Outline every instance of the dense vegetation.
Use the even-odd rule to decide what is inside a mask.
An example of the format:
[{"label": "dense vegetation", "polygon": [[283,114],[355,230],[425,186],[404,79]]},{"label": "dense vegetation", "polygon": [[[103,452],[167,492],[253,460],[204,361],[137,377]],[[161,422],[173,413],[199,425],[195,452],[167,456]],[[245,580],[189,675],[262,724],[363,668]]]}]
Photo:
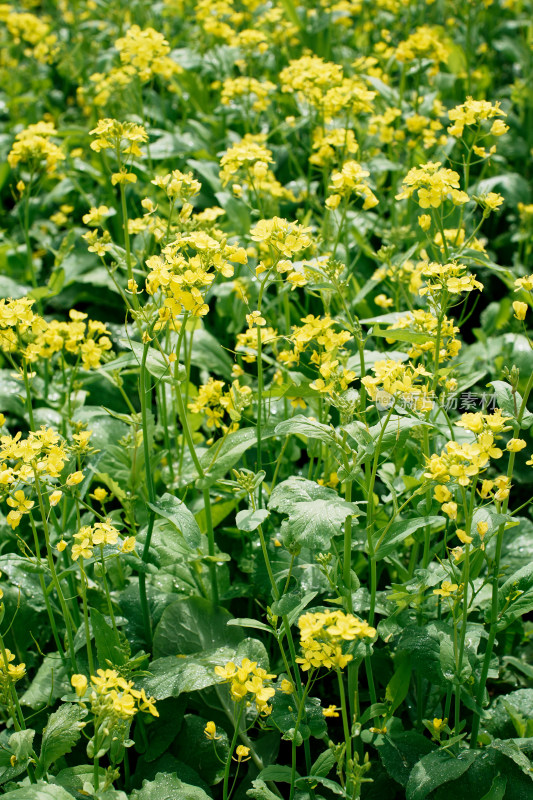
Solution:
[{"label": "dense vegetation", "polygon": [[533,7],[530,0],[320,0],[157,0],[25,0],[0,4],[0,407],[0,788],[11,800],[246,800],[378,800],[526,800],[533,796],[533,623],[533,522],[530,518],[533,414],[528,408],[533,381],[530,322],[533,299]]}]

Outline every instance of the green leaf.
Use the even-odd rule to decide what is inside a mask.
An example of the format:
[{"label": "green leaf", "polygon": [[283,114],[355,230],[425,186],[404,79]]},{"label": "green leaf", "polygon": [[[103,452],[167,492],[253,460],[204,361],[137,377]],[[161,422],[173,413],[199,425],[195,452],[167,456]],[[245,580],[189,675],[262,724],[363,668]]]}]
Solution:
[{"label": "green leaf", "polygon": [[106,669],[112,666],[121,666],[127,663],[130,653],[130,647],[125,637],[121,638],[119,633],[116,632],[112,626],[107,623],[104,617],[98,610],[91,608],[90,613],[91,625],[95,639],[97,654],[99,665],[102,669]]},{"label": "green leaf", "polygon": [[395,522],[390,525],[385,527],[374,534],[375,558],[379,561],[397,549],[398,545],[415,531],[423,527],[436,525],[441,526],[445,526],[445,518],[441,516],[429,516]]},{"label": "green leaf", "polygon": [[[145,363],[147,371],[154,377],[160,380],[164,380],[170,382],[174,382],[175,365],[170,366],[162,354],[155,347],[149,347]],[[141,343],[130,339],[121,338],[118,343],[124,348],[133,352],[137,363],[140,367],[143,360],[145,346]],[[185,369],[182,364],[178,366],[178,376],[177,380],[183,380],[185,377]]]},{"label": "green leaf", "polygon": [[[243,453],[257,444],[257,436],[256,427],[251,428],[243,428],[228,435],[221,446],[218,442],[200,457],[200,461],[203,469],[209,471],[208,476],[209,482],[213,483],[227,473],[239,460]],[[274,426],[265,426],[261,434],[263,442],[274,435]]]},{"label": "green leaf", "polygon": [[208,720],[194,714],[186,714],[175,748],[175,754],[178,759],[186,764],[197,772],[207,784],[214,785],[220,782],[223,778],[225,762],[229,756],[229,739],[223,728],[217,726],[217,739],[215,743],[206,737],[204,730]]},{"label": "green leaf", "polygon": [[192,339],[191,362],[193,365],[210,372],[220,375],[229,381],[232,377],[232,369],[233,363],[226,350],[223,349],[218,339],[204,329],[200,328],[194,331]]},{"label": "green leaf", "polygon": [[403,786],[407,785],[410,773],[415,764],[424,756],[432,752],[436,748],[428,738],[415,731],[401,731],[397,733],[378,737],[375,744],[384,767],[392,778]]},{"label": "green leaf", "polygon": [[477,757],[476,751],[463,751],[457,756],[453,756],[446,751],[441,749],[424,756],[412,769],[406,788],[406,800],[423,800],[436,788],[448,782],[456,779],[465,773]]},{"label": "green leaf", "polygon": [[254,800],[279,800],[279,796],[271,791],[267,786],[264,781],[260,779],[252,780],[252,789],[247,790],[246,795]]},{"label": "green leaf", "polygon": [[330,447],[334,447],[338,449],[341,444],[334,430],[331,426],[325,425],[315,420],[306,417],[302,415],[297,415],[289,419],[283,421],[276,426],[275,431],[276,435],[282,435],[297,434],[302,435],[308,438],[313,438],[318,440]]},{"label": "green leaf", "polygon": [[[33,741],[35,734],[35,730],[31,729],[27,729],[10,734],[5,729],[0,735],[0,784],[3,784],[14,779],[27,770],[30,758],[34,756],[33,749]],[[14,763],[10,762],[14,756]]]},{"label": "green leaf", "polygon": [[255,531],[269,516],[269,511],[266,509],[259,509],[257,510],[247,509],[238,512],[236,516],[236,525],[239,530],[247,532]]},{"label": "green leaf", "polygon": [[154,781],[143,781],[143,787],[139,790],[134,790],[131,796],[131,800],[211,800],[208,794],[200,787],[184,783],[174,774],[162,773],[158,773]]},{"label": "green leaf", "polygon": [[[279,729],[283,734],[295,729],[298,713],[298,698],[294,695],[287,695],[278,691],[272,701],[272,712],[269,718]],[[305,709],[298,730],[304,741],[312,736],[320,739],[327,730],[327,726],[319,699],[314,697],[307,697],[305,704]]]},{"label": "green leaf", "polygon": [[424,333],[420,333],[406,329],[393,329],[381,329],[379,325],[375,325],[372,330],[371,335],[397,341],[402,341],[414,344],[424,344],[435,340],[435,337],[429,334]]},{"label": "green leaf", "polygon": [[503,800],[507,786],[507,777],[498,774],[493,778],[491,786],[488,792],[484,794],[480,800]]},{"label": "green leaf", "polygon": [[152,504],[148,503],[149,507],[159,515],[170,522],[182,535],[186,543],[191,549],[195,549],[199,547],[201,543],[201,532],[194,516],[184,503],[178,498],[166,492]]},{"label": "green leaf", "polygon": [[[381,443],[380,447],[382,452],[391,448],[403,446],[409,435],[412,428],[420,426],[426,426],[430,424],[412,417],[393,415],[386,424],[385,431],[381,438]],[[376,444],[380,437],[383,426],[383,423],[379,423],[370,427],[369,432]]]},{"label": "green leaf", "polygon": [[20,698],[20,703],[33,709],[40,709],[45,705],[52,702],[65,693],[71,690],[70,675],[64,665],[58,652],[46,655],[29,687]]},{"label": "green leaf", "polygon": [[223,666],[230,661],[239,664],[246,657],[258,662],[263,668],[268,669],[268,658],[264,647],[257,639],[246,638],[237,647],[233,646],[205,649],[200,653],[176,657],[165,657],[154,660],[149,666],[150,675],[142,678],[138,682],[140,686],[145,688],[146,692],[154,696],[156,700],[171,697],[177,697],[183,692],[198,691],[221,682],[214,672],[214,666]]},{"label": "green leaf", "polygon": [[395,710],[399,707],[407,695],[409,688],[411,678],[412,668],[409,653],[402,652],[397,655],[394,661],[395,671],[387,686],[385,695],[386,699],[390,705],[390,714],[393,714]]},{"label": "green leaf", "polygon": [[143,754],[144,760],[149,763],[159,758],[170,746],[180,732],[186,704],[185,698],[169,698],[159,702],[157,708],[160,716],[154,721],[150,727],[150,733],[146,750]]},{"label": "green leaf", "polygon": [[154,655],[157,659],[162,656],[189,654],[224,645],[236,647],[243,638],[243,632],[238,627],[226,625],[232,617],[227,610],[221,607],[213,608],[212,603],[204,598],[192,597],[176,601],[165,608],[154,635]]},{"label": "green leaf", "polygon": [[311,767],[311,775],[325,777],[331,770],[336,763],[335,753],[329,749],[321,753]]},{"label": "green leaf", "polygon": [[259,774],[259,778],[263,780],[268,781],[291,783],[292,779],[292,771],[291,767],[282,765],[269,765],[262,770]]},{"label": "green leaf", "polygon": [[36,784],[31,785],[8,792],[2,796],[8,800],[71,800],[76,796],[57,785],[53,785],[39,780]]},{"label": "green leaf", "polygon": [[507,757],[517,765],[523,773],[533,780],[532,764],[530,760],[521,749],[515,740],[511,739],[509,740],[495,739],[490,744],[490,748],[493,749]]},{"label": "green leaf", "polygon": [[[498,630],[503,630],[516,619],[527,613],[533,609],[533,563],[529,563],[510,576],[499,589],[498,596],[499,617],[498,624]],[[490,613],[490,609],[487,609],[486,616]]]},{"label": "green leaf", "polygon": [[[515,392],[513,396],[512,388],[507,382],[496,380],[488,383],[493,386],[498,404],[506,416],[510,416],[515,420],[522,404],[522,398],[519,392]],[[526,409],[523,415],[521,423],[521,427],[525,429],[530,428],[533,424],[533,414]]]},{"label": "green leaf", "polygon": [[138,681],[140,687],[144,687],[147,693],[160,700],[170,697],[177,697],[184,692],[198,691],[214,685],[219,682],[214,670],[214,666],[222,666],[234,659],[235,653],[234,647],[222,647],[208,650],[201,654],[196,654],[180,657],[167,657],[159,658],[150,663],[149,668],[150,675]]},{"label": "green leaf", "polygon": [[281,529],[281,539],[291,553],[305,547],[322,550],[329,549],[332,536],[339,534],[347,516],[358,516],[360,512],[355,504],[345,501],[333,490],[299,476],[293,476],[276,486],[269,500],[269,508],[288,515],[288,519],[283,521]]},{"label": "green leaf", "polygon": [[81,736],[81,731],[84,726],[82,719],[83,713],[80,706],[73,704],[64,704],[50,716],[43,732],[40,757],[40,766],[41,774],[45,774],[53,763],[58,759],[71,751]]}]

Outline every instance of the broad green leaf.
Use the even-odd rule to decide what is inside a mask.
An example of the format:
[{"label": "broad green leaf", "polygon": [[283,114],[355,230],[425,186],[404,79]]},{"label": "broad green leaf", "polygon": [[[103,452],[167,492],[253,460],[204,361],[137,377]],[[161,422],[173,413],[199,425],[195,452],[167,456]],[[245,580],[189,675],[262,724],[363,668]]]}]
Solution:
[{"label": "broad green leaf", "polygon": [[221,682],[214,672],[214,666],[223,666],[230,661],[240,664],[245,657],[255,660],[264,668],[268,669],[268,659],[264,647],[256,639],[245,639],[237,646],[228,646],[203,650],[202,652],[189,655],[159,658],[153,661],[148,668],[150,675],[142,678],[138,681],[140,687],[144,687],[147,693],[153,695],[157,701],[170,697],[177,697],[184,692],[198,691]]},{"label": "broad green leaf", "polygon": [[423,757],[412,769],[406,788],[406,800],[424,800],[433,790],[442,785],[458,778],[465,773],[477,757],[476,751],[463,751],[457,756],[453,756],[445,750],[438,750]]},{"label": "broad green leaf", "polygon": [[444,517],[440,516],[429,516],[395,522],[379,531],[374,534],[374,543],[376,560],[380,560],[396,550],[401,543],[403,541],[415,531],[423,527],[430,526],[444,526],[446,521]]},{"label": "broad green leaf", "polygon": [[247,790],[246,795],[254,800],[279,800],[279,796],[269,789],[264,781],[260,779],[252,780],[252,789]]},{"label": "broad green leaf", "polygon": [[139,790],[134,790],[131,796],[131,800],[212,800],[209,796],[202,788],[182,782],[175,774],[163,773],[158,773],[154,781],[143,781],[143,787]]},{"label": "broad green leaf", "polygon": [[[409,416],[398,416],[392,415],[388,422],[381,438],[381,444],[380,449],[384,451],[396,446],[401,447],[407,439],[412,428],[420,426],[426,426],[430,424]],[[377,446],[385,420],[382,422],[370,427],[369,432]]]},{"label": "broad green leaf", "polygon": [[205,727],[210,718],[204,718],[195,714],[186,714],[173,751],[178,759],[186,764],[197,772],[207,784],[212,785],[219,783],[223,779],[225,761],[230,756],[228,736],[222,727],[217,726],[216,750],[211,740],[205,736]]},{"label": "broad green leaf", "polygon": [[[269,718],[280,731],[285,734],[295,728],[298,715],[298,705],[295,696],[277,692],[272,701],[272,712]],[[305,707],[298,730],[304,741],[312,736],[320,739],[327,730],[326,722],[319,699],[315,697],[307,697]]]},{"label": "broad green leaf", "polygon": [[194,332],[192,340],[191,359],[191,363],[201,369],[216,373],[230,382],[233,363],[226,350],[223,349],[218,339],[204,329],[200,328]]},{"label": "broad green leaf", "polygon": [[395,710],[399,707],[407,695],[410,684],[412,669],[410,658],[408,653],[403,652],[397,655],[394,661],[395,670],[386,688],[385,696],[388,703],[390,703],[390,714],[393,714]]},{"label": "broad green leaf", "polygon": [[175,601],[165,609],[154,635],[154,655],[157,659],[162,656],[190,654],[225,645],[236,647],[243,638],[243,631],[234,626],[229,627],[227,623],[232,617],[228,611],[221,607],[213,608],[210,601],[198,596]]},{"label": "broad green leaf", "polygon": [[333,751],[328,749],[321,753],[311,767],[311,774],[317,776],[326,777],[336,763],[335,755]]},{"label": "broad green leaf", "polygon": [[73,704],[64,704],[50,716],[43,733],[39,763],[42,774],[46,773],[51,765],[58,759],[71,751],[81,736],[81,731],[84,726],[82,719],[83,713],[80,706]]},{"label": "broad green leaf", "polygon": [[297,434],[317,439],[330,447],[334,447],[338,449],[341,444],[334,430],[331,426],[325,425],[315,420],[310,419],[302,415],[297,415],[289,419],[283,421],[276,426],[275,433],[279,435]]},{"label": "broad green leaf", "polygon": [[8,800],[71,800],[75,796],[61,787],[55,784],[50,784],[43,781],[38,781],[35,784],[26,786],[22,788],[7,792],[2,797]]},{"label": "broad green leaf", "polygon": [[411,770],[420,759],[433,751],[436,747],[427,737],[415,731],[401,731],[393,735],[379,736],[375,744],[381,760],[389,775],[400,784],[405,787],[408,781]]},{"label": "broad green leaf", "polygon": [[256,530],[269,516],[269,511],[266,509],[259,509],[255,510],[247,509],[238,512],[236,516],[236,525],[239,530],[246,532],[251,532]]},{"label": "broad green leaf", "polygon": [[40,666],[29,687],[20,698],[20,703],[33,709],[39,709],[55,700],[71,689],[69,673],[57,652],[46,655]]},{"label": "broad green leaf", "polygon": [[[521,771],[533,780],[533,766],[530,760],[525,754],[519,746],[516,740],[512,739],[508,740],[497,739],[490,742],[490,747],[508,758],[512,761],[519,767]],[[522,740],[526,742],[527,740]]]},{"label": "broad green leaf", "polygon": [[207,650],[201,654],[194,654],[180,657],[172,656],[155,659],[148,667],[149,675],[136,682],[158,701],[170,697],[177,697],[184,692],[198,691],[214,685],[219,681],[214,671],[214,666],[223,666],[235,657],[235,649],[231,647],[223,647],[215,649]]},{"label": "broad green leaf", "polygon": [[199,547],[201,543],[201,532],[194,516],[184,503],[178,498],[166,492],[152,504],[148,503],[149,507],[160,516],[168,520],[182,535],[186,543],[191,549],[195,549]]},{"label": "broad green leaf", "polygon": [[143,759],[148,763],[153,762],[165,753],[180,732],[186,706],[186,701],[184,697],[178,698],[168,698],[158,703],[157,708],[159,715],[155,724],[150,727],[150,734],[146,750],[143,754]]},{"label": "broad green leaf", "polygon": [[401,328],[399,329],[381,329],[379,325],[375,325],[372,330],[371,335],[380,337],[395,341],[402,341],[414,344],[423,344],[434,341],[435,337],[430,334],[416,332]]},{"label": "broad green leaf", "polygon": [[[3,784],[14,779],[26,771],[30,760],[34,756],[33,749],[33,742],[36,731],[30,728],[10,734],[6,729],[0,735],[0,784]],[[14,763],[10,760],[14,757]]]},{"label": "broad green leaf", "polygon": [[95,640],[98,660],[100,668],[107,669],[111,667],[124,665],[128,660],[130,653],[130,648],[126,638],[117,633],[112,626],[107,623],[103,615],[97,609],[91,609],[90,614],[91,624]]},{"label": "broad green leaf", "polygon": [[[154,377],[158,379],[173,382],[175,373],[176,365],[169,365],[167,361],[159,350],[154,347],[149,347],[147,353],[145,362],[147,371]],[[145,347],[142,343],[129,339],[121,338],[118,343],[124,348],[133,352],[139,367],[142,365]],[[177,381],[182,381],[185,377],[185,368],[179,364]]]},{"label": "broad green leaf", "polygon": [[328,550],[332,536],[339,534],[347,516],[359,516],[360,512],[355,504],[345,501],[333,490],[299,476],[294,476],[277,485],[273,491],[268,504],[270,508],[288,516],[288,519],[282,522],[281,537],[286,547],[292,552],[297,552],[303,547],[309,547],[313,549]]},{"label": "broad green leaf", "polygon": [[488,792],[484,794],[480,800],[502,800],[504,799],[507,786],[507,778],[501,775],[497,775],[493,778],[491,786]]},{"label": "broad green leaf", "polygon": [[[228,435],[222,445],[216,443],[200,457],[202,468],[208,471],[208,478],[210,482],[214,482],[225,475],[239,460],[246,451],[257,444],[257,435],[255,427],[250,428],[243,428]],[[268,424],[262,431],[262,442],[274,436],[274,426]]]},{"label": "broad green leaf", "polygon": [[[498,596],[498,604],[499,612],[498,629],[503,630],[516,619],[527,613],[533,609],[533,563],[529,563],[510,576],[499,589]],[[486,612],[486,618],[491,613],[489,608]]]},{"label": "broad green leaf", "polygon": [[[494,389],[498,405],[506,415],[516,419],[522,403],[522,397],[518,391],[513,394],[511,385],[504,381],[496,380],[490,382]],[[530,428],[533,424],[533,414],[526,409],[523,415],[521,423],[521,427],[525,429]]]},{"label": "broad green leaf", "polygon": [[291,767],[283,765],[269,765],[262,770],[259,774],[259,778],[263,780],[268,781],[291,783],[292,779],[292,771]]}]

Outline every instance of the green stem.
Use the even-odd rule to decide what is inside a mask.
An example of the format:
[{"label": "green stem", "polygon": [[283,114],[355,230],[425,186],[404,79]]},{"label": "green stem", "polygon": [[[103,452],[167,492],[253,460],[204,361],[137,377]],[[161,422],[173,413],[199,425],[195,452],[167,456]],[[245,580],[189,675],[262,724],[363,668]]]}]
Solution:
[{"label": "green stem", "polygon": [[87,580],[82,557],[80,557],[81,588],[84,623],[89,668],[90,676],[96,675],[93,655],[89,620],[89,616],[86,587]]}]

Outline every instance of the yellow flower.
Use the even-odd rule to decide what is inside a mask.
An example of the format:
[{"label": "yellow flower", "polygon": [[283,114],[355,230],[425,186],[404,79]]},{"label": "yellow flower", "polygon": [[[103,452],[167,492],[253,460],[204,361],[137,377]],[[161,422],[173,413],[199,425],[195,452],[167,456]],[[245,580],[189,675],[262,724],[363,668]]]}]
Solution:
[{"label": "yellow flower", "polygon": [[216,724],[212,721],[208,721],[204,729],[204,733],[208,739],[213,740],[217,740],[222,737],[216,735]]},{"label": "yellow flower", "polygon": [[239,762],[249,760],[249,755],[250,749],[243,745],[238,745],[235,751],[237,758],[233,757],[232,756],[233,760]]},{"label": "yellow flower", "polygon": [[525,448],[527,444],[525,440],[516,438],[513,438],[508,441],[506,448],[509,452],[518,452]]},{"label": "yellow flower", "polygon": [[327,707],[322,709],[323,716],[327,718],[335,717],[339,717],[339,714],[336,706],[332,704]]},{"label": "yellow flower", "polygon": [[290,681],[286,679],[281,680],[280,689],[283,693],[287,694],[291,694],[294,693],[294,687],[291,681]]},{"label": "yellow flower", "polygon": [[443,512],[447,514],[451,520],[455,520],[457,517],[457,504],[454,502],[449,502],[443,504],[441,508]]},{"label": "yellow flower", "polygon": [[101,503],[105,501],[109,495],[106,489],[102,487],[97,487],[89,496],[93,499]]},{"label": "yellow flower", "polygon": [[56,549],[60,552],[62,552],[67,546],[67,542],[63,539],[61,539],[56,546]]},{"label": "yellow flower", "polygon": [[444,597],[448,597],[455,593],[459,589],[458,585],[449,581],[443,581],[440,589],[434,589],[432,594],[438,595]]},{"label": "yellow flower", "polygon": [[528,305],[524,302],[518,301],[513,301],[512,305],[514,312],[515,318],[521,321],[524,320],[528,309]]},{"label": "yellow flower", "polygon": [[466,532],[462,529],[456,529],[456,534],[460,541],[464,544],[469,544],[473,541],[473,537],[470,536],[466,534]]},{"label": "yellow flower", "polygon": [[76,471],[68,476],[66,480],[66,485],[70,486],[74,486],[82,482],[84,478],[84,475],[82,471]]},{"label": "yellow flower", "polygon": [[258,310],[254,310],[254,311],[246,315],[246,320],[249,328],[251,328],[255,325],[262,326],[266,325],[266,321]]},{"label": "yellow flower", "polygon": [[71,683],[75,690],[79,698],[83,697],[86,691],[88,683],[87,679],[84,675],[80,674],[74,674],[71,678]]},{"label": "yellow flower", "polygon": [[135,548],[136,540],[135,536],[131,536],[125,538],[122,543],[121,552],[126,553],[134,552]]},{"label": "yellow flower", "polygon": [[51,506],[55,506],[59,502],[61,498],[63,493],[59,490],[55,490],[57,491],[52,492],[49,497],[49,502]]}]

